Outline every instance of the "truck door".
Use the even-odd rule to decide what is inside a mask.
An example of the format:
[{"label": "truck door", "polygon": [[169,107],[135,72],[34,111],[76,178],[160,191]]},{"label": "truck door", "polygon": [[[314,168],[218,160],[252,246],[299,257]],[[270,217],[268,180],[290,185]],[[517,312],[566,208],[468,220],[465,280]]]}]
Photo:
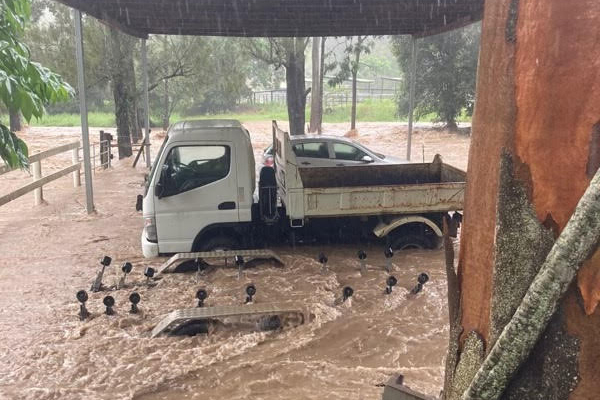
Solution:
[{"label": "truck door", "polygon": [[159,249],[160,253],[185,252],[191,251],[193,242],[197,234],[206,226],[218,223],[232,223],[239,222],[237,198],[237,179],[236,168],[232,167],[232,161],[235,157],[233,144],[226,142],[215,142],[208,144],[175,144],[168,151],[160,172],[159,186],[156,191],[154,200]]}]

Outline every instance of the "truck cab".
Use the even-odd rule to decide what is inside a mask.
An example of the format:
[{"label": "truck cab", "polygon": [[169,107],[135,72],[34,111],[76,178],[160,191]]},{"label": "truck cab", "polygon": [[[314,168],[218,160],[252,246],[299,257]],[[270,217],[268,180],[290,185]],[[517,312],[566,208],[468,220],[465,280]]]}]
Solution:
[{"label": "truck cab", "polygon": [[[237,120],[195,120],[175,123],[169,129],[148,177],[143,200],[144,229],[141,236],[144,257],[153,257],[163,254],[203,250],[201,246],[207,247],[207,239],[202,237],[210,231],[213,243],[218,236],[215,232],[241,229],[252,220],[253,195],[255,190],[255,163],[249,133]],[[222,242],[209,244],[210,250],[219,247],[226,248],[234,245],[222,240]],[[228,232],[228,239],[234,237]]]}]

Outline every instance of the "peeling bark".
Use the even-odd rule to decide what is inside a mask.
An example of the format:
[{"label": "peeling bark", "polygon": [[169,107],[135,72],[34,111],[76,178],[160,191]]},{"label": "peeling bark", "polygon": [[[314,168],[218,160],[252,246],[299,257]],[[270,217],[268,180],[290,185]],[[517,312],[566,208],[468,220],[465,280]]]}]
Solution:
[{"label": "peeling bark", "polygon": [[[512,317],[552,247],[554,240],[554,236],[551,230],[546,229],[538,220],[528,194],[528,186],[516,177],[515,169],[528,170],[525,166],[517,167],[510,153],[505,152],[501,155],[498,197],[498,204],[496,214],[497,227],[496,232],[496,247],[495,251],[492,281],[492,293],[490,319],[490,331],[487,344],[491,348],[506,325]],[[523,180],[528,183],[531,179],[527,175]]]},{"label": "peeling bark", "polygon": [[487,400],[498,399],[504,391],[513,375],[526,359],[558,307],[559,301],[573,281],[580,266],[596,248],[600,237],[600,172],[597,172],[578,204],[571,218],[557,240],[515,314],[506,326],[462,398],[466,400]]}]

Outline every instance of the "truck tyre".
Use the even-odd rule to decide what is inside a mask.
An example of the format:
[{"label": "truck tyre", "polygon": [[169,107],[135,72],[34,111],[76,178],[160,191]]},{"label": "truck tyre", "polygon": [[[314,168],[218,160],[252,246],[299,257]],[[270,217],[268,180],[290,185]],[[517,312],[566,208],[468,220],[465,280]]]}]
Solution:
[{"label": "truck tyre", "polygon": [[432,244],[430,242],[426,237],[419,235],[409,234],[404,235],[400,235],[392,240],[391,246],[393,250],[398,250],[421,249],[427,249],[432,248]]},{"label": "truck tyre", "polygon": [[222,235],[218,235],[211,238],[202,243],[200,247],[199,251],[204,251],[227,250],[233,250],[239,248],[239,243],[233,238],[229,236]]}]

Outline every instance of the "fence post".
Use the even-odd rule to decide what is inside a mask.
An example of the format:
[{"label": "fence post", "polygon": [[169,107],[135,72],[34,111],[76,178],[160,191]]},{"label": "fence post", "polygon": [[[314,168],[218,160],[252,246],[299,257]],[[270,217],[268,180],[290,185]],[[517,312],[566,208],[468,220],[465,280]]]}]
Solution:
[{"label": "fence post", "polygon": [[110,146],[109,138],[110,134],[105,132],[102,129],[100,132],[100,141],[99,148],[100,164],[103,169],[107,169],[110,165],[110,156],[109,152]]},{"label": "fence post", "polygon": [[103,169],[107,160],[106,161],[106,156],[104,152],[105,150],[105,146],[104,139],[105,135],[103,130],[99,130],[99,140],[100,138],[99,145],[99,151],[100,165]]},{"label": "fence post", "polygon": [[[73,187],[77,187],[81,186],[80,175],[80,170],[77,170],[72,173],[73,181]],[[80,148],[76,147],[72,150],[72,163],[74,164],[78,164],[80,163],[79,158],[79,149]]]},{"label": "fence post", "polygon": [[108,133],[106,134],[106,138],[108,142],[108,167],[111,167],[112,159],[112,134]]},{"label": "fence post", "polygon": [[[36,181],[42,178],[41,167],[41,161],[37,161],[33,163],[32,162],[33,176],[33,180]],[[41,205],[43,202],[43,196],[42,187],[40,187],[34,190],[34,197],[35,205]]]}]

